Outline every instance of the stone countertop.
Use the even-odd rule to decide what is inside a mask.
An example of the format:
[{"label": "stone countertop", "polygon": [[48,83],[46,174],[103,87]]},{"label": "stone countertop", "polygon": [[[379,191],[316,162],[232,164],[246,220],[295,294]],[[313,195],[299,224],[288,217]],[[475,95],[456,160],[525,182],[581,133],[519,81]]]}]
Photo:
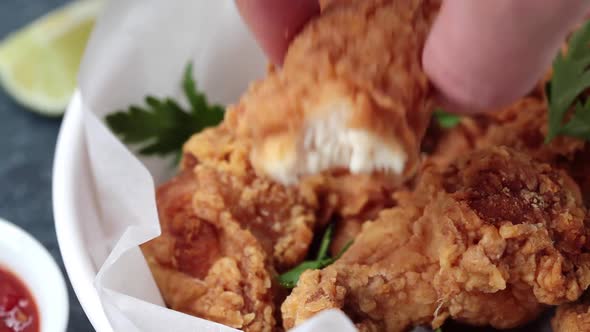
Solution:
[{"label": "stone countertop", "polygon": [[[55,144],[62,118],[46,118],[29,112],[15,102],[1,90],[0,92],[0,178],[0,217],[13,222],[26,230],[43,243],[57,261],[61,268],[68,283],[70,306],[70,315],[68,331],[75,332],[94,331],[73,292],[66,275],[56,239],[53,219],[51,189],[51,178]],[[1,0],[0,5],[0,39],[4,38],[7,34],[49,11],[67,2],[63,0]]]}]

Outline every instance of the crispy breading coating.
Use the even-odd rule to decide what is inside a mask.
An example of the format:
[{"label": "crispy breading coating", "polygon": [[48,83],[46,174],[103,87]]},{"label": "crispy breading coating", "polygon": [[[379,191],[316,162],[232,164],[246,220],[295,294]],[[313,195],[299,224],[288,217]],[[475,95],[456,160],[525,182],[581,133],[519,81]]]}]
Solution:
[{"label": "crispy breading coating", "polygon": [[218,222],[209,222],[198,216],[193,208],[192,201],[193,194],[198,186],[195,176],[190,171],[186,171],[179,176],[159,188],[157,192],[158,207],[162,229],[162,235],[141,246],[166,304],[172,309],[214,321],[246,331],[274,331],[275,325],[272,280],[273,273],[267,267],[265,252],[253,235],[248,231],[243,229],[229,212],[220,213]]},{"label": "crispy breading coating", "polygon": [[285,328],[295,326],[320,311],[329,308],[342,308],[362,330],[381,331],[403,331],[415,325],[427,324],[438,327],[448,318],[476,325],[491,325],[498,328],[507,328],[520,325],[535,318],[547,304],[559,304],[577,299],[590,283],[590,259],[586,212],[576,193],[578,189],[566,174],[546,164],[534,161],[524,154],[505,148],[491,148],[471,153],[443,172],[428,166],[419,180],[416,192],[398,194],[399,206],[382,212],[377,220],[366,224],[353,245],[340,260],[320,271],[308,271],[303,274],[297,286],[281,307]]},{"label": "crispy breading coating", "polygon": [[309,23],[290,45],[282,68],[271,71],[265,79],[252,84],[249,90],[231,110],[243,118],[238,127],[239,136],[253,139],[252,161],[256,169],[284,183],[293,183],[304,174],[317,174],[326,170],[345,168],[354,173],[383,172],[395,179],[407,177],[416,171],[420,144],[431,114],[430,86],[421,66],[421,52],[426,36],[437,10],[436,1],[420,0],[401,1],[383,0],[337,1]]}]

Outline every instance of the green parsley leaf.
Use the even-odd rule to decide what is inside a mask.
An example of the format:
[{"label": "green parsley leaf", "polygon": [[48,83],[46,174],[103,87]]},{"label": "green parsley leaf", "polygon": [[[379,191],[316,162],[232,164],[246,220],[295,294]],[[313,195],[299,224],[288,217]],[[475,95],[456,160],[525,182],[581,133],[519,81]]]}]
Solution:
[{"label": "green parsley leaf", "polygon": [[[209,105],[205,95],[197,90],[196,84],[192,75],[193,71],[192,63],[190,63],[186,66],[183,83],[183,91],[191,106],[191,112],[200,118],[205,123],[211,123],[218,124],[223,120],[224,114],[224,107],[217,105]],[[201,110],[209,110],[209,112],[202,112],[204,114],[200,114]]]},{"label": "green parsley leaf", "polygon": [[441,128],[450,129],[454,127],[460,123],[461,119],[462,118],[458,115],[449,113],[445,111],[441,108],[437,108],[436,110],[435,108],[433,115],[437,121]]},{"label": "green parsley leaf", "polygon": [[568,136],[590,141],[590,99],[586,99],[585,105],[580,102],[581,101],[576,102],[574,109],[574,113],[571,119],[566,123],[565,123],[560,131]]},{"label": "green parsley leaf", "polygon": [[590,21],[584,24],[580,29],[573,33],[569,41],[568,51],[565,54],[561,52],[558,54],[553,63],[553,75],[550,84],[547,88],[549,101],[549,116],[548,123],[549,131],[546,139],[546,143],[552,141],[556,136],[560,135],[571,136],[584,139],[590,139],[590,120],[588,115],[583,115],[587,113],[588,103],[576,103],[574,106],[574,113],[571,119],[565,124],[564,119],[569,109],[579,97],[581,93],[590,87],[590,72],[589,68],[590,62]]},{"label": "green parsley leaf", "polygon": [[320,246],[316,260],[320,260],[324,259],[328,257],[328,251],[333,237],[334,225],[330,224],[327,228],[323,236],[321,241]]},{"label": "green parsley leaf", "polygon": [[440,328],[438,328],[435,330],[433,331],[436,332],[442,332],[442,328],[438,327]]},{"label": "green parsley leaf", "polygon": [[321,261],[305,261],[300,264],[292,269],[278,276],[278,280],[280,285],[286,288],[290,289],[295,287],[301,274],[305,271],[310,269],[313,270],[317,269],[321,269]]},{"label": "green parsley leaf", "polygon": [[145,106],[132,105],[126,110],[121,110],[108,115],[105,120],[108,126],[127,144],[140,144],[139,153],[145,155],[166,155],[174,153],[180,155],[183,144],[194,134],[199,132],[208,127],[215,126],[223,120],[224,110],[222,106],[209,104],[204,94],[198,91],[192,75],[192,63],[186,66],[182,85],[184,93],[190,105],[190,109],[186,110],[171,98],[164,98],[160,99],[152,96],[147,96],[145,100]]},{"label": "green parsley leaf", "polygon": [[332,264],[344,254],[352,244],[352,240],[348,242],[335,257],[329,257],[328,250],[332,240],[334,224],[329,225],[322,238],[316,260],[309,261],[305,261],[292,269],[278,276],[279,284],[286,288],[290,289],[295,287],[302,273],[308,270],[321,269]]}]

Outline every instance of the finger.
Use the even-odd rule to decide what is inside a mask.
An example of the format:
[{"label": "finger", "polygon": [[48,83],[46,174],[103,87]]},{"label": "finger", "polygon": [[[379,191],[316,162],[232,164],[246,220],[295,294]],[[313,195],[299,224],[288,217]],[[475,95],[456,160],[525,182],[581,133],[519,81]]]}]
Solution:
[{"label": "finger", "polygon": [[423,55],[423,66],[432,81],[448,104],[455,104],[456,109],[476,111],[504,106],[526,94],[544,74],[565,38],[574,25],[581,22],[590,8],[590,1],[578,0],[559,1],[545,0],[499,0],[493,1],[445,0],[426,43]]},{"label": "finger", "polygon": [[319,13],[319,5],[318,0],[236,0],[238,8],[244,20],[267,55],[274,64],[281,64],[284,56],[289,44],[293,38],[310,18]]}]

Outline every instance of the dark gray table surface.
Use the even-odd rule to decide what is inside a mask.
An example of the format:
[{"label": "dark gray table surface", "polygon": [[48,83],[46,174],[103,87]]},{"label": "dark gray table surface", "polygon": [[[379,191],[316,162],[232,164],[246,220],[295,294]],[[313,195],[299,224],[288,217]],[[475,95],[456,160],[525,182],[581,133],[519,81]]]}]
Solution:
[{"label": "dark gray table surface", "polygon": [[[30,113],[10,99],[4,92],[0,92],[0,217],[15,223],[29,232],[43,243],[57,261],[65,274],[56,238],[53,219],[51,191],[51,175],[55,144],[61,119],[49,119]],[[63,0],[0,0],[0,38],[49,11],[67,2]],[[94,331],[72,290],[68,280],[70,307],[70,317],[68,331],[77,332]]]}]

